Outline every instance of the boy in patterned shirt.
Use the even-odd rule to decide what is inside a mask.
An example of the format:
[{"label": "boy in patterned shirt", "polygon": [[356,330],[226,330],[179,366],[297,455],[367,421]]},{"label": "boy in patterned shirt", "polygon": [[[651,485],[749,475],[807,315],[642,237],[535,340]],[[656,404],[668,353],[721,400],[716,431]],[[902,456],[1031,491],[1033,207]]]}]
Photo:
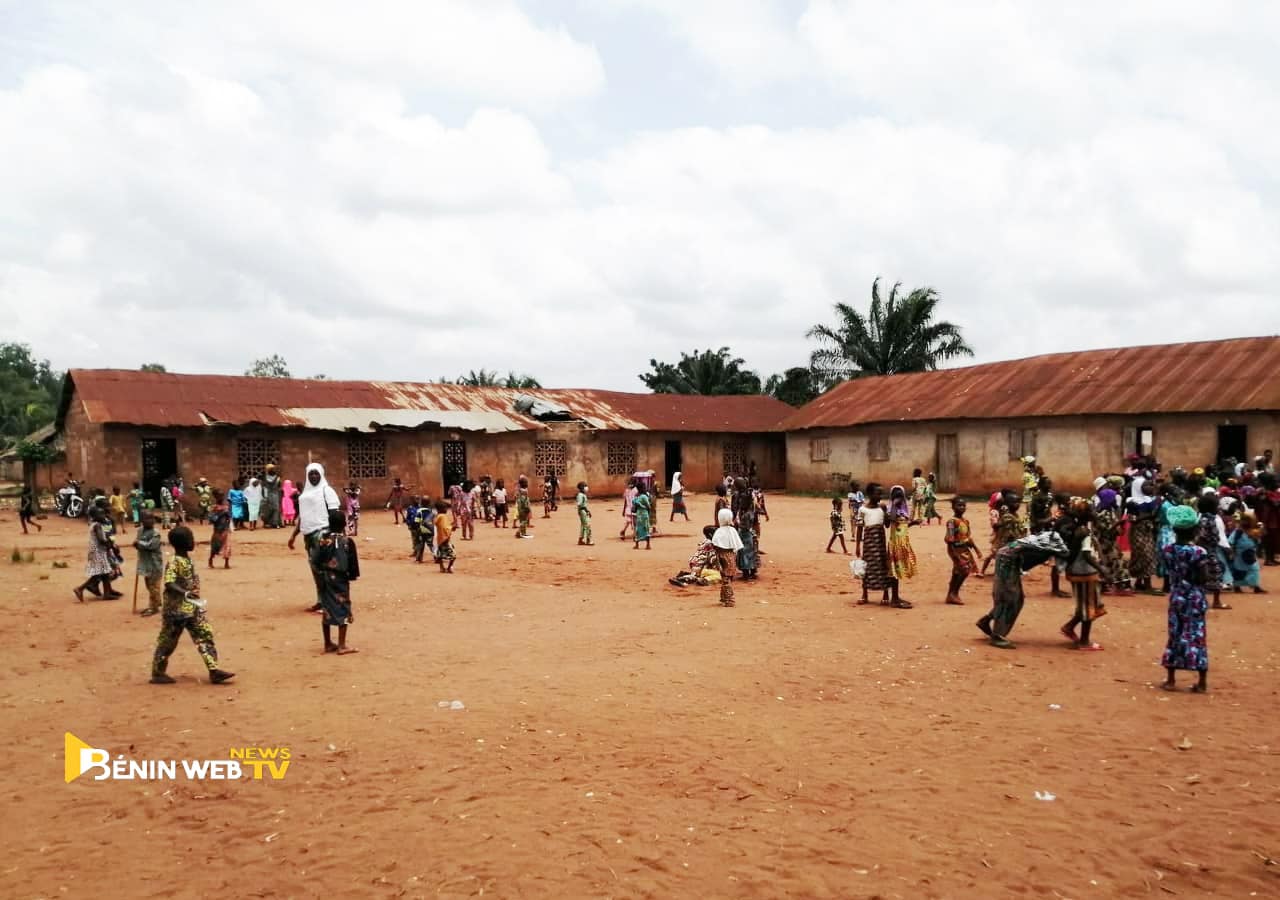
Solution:
[{"label": "boy in patterned shirt", "polygon": [[191,530],[180,524],[170,532],[169,540],[176,553],[165,568],[162,623],[153,658],[151,684],[172,684],[176,680],[166,674],[168,661],[184,630],[189,633],[209,673],[212,684],[221,684],[233,678],[234,673],[219,669],[213,631],[205,616],[205,603],[200,597],[200,579],[189,555],[194,548],[195,542]]}]

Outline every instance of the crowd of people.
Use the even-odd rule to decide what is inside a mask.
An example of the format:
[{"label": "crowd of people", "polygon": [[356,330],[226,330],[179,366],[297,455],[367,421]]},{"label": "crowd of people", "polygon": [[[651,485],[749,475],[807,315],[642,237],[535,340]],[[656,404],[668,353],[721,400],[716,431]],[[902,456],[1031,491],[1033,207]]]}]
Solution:
[{"label": "crowd of people", "polygon": [[[937,477],[915,469],[910,486],[850,483],[847,495],[831,500],[829,552],[849,553],[845,524],[853,533],[852,573],[861,583],[860,606],[879,593],[881,604],[900,609],[914,608],[902,594],[918,570],[911,532],[938,521],[952,571],[943,603],[962,606],[965,583],[994,567],[991,608],[975,623],[994,647],[1014,649],[1010,635],[1024,606],[1023,572],[1048,564],[1051,595],[1074,600],[1073,614],[1060,631],[1079,650],[1100,651],[1092,627],[1107,611],[1107,599],[1141,592],[1169,597],[1166,687],[1174,687],[1178,669],[1199,672],[1198,690],[1207,690],[1206,612],[1231,609],[1223,594],[1248,590],[1263,594],[1262,566],[1280,565],[1280,492],[1270,450],[1247,465],[1234,459],[1198,468],[1164,470],[1155,458],[1132,456],[1124,471],[1097,476],[1090,497],[1060,493],[1035,457],[1025,457],[1020,485],[996,491],[986,500],[991,539],[986,554],[980,549],[964,497],[952,497],[946,520],[937,512]],[[215,683],[234,677],[220,668],[192,556],[197,541],[187,522],[210,527],[208,566],[230,568],[232,534],[239,529],[293,527],[289,547],[302,537],[316,591],[310,610],[322,614],[324,651],[344,655],[357,652],[346,640],[353,617],[349,586],[360,574],[357,547],[361,486],[352,480],[340,493],[328,484],[322,465],[311,463],[299,490],[268,465],[261,476],[237,479],[226,492],[199,478],[188,498],[181,478],[165,479],[157,508],[138,487],[93,498],[88,505],[87,579],[73,590],[77,600],[122,598],[114,583],[123,576],[123,557],[116,539],[135,527],[139,579],[145,579],[148,602],[142,616],[161,615],[163,622],[153,661],[153,681],[167,684],[166,662],[183,630],[190,634]],[[457,560],[455,541],[474,541],[477,522],[512,531],[517,540],[533,538],[531,480],[522,474],[509,494],[504,479],[457,477],[440,499],[414,493],[397,478],[385,505],[410,533],[410,558],[421,564],[427,555],[443,574],[452,574]],[[735,606],[734,582],[759,578],[761,523],[768,520],[767,501],[753,473],[716,484],[712,516],[686,567],[669,580],[673,586],[718,585],[721,605]],[[648,549],[657,530],[659,488],[652,473],[635,473],[622,495],[620,539]],[[575,497],[579,546],[594,546],[589,485],[578,482]],[[689,515],[682,473],[673,473],[668,523]],[[543,519],[559,510],[559,481],[549,474],[542,485]],[[23,528],[35,522],[34,505],[24,497],[19,509]],[[166,564],[162,548],[164,530],[174,553]]]}]

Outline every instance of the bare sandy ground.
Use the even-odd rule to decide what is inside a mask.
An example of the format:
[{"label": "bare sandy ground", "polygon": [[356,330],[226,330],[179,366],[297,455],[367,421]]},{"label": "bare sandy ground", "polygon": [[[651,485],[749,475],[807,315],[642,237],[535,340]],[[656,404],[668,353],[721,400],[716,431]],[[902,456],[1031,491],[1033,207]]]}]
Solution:
[{"label": "bare sandy ground", "polygon": [[[923,572],[904,592],[917,609],[857,608],[845,557],[825,555],[827,504],[820,499],[772,498],[761,581],[738,588],[738,608],[719,609],[714,588],[680,592],[665,583],[689,555],[711,503],[697,497],[695,523],[671,525],[649,553],[617,540],[618,501],[595,503],[598,547],[577,548],[575,515],[567,505],[528,542],[482,526],[451,577],[407,561],[408,540],[383,512],[366,513],[361,541],[365,576],[355,587],[357,656],[324,656],[305,563],[277,531],[237,535],[232,571],[205,573],[205,594],[225,665],[239,674],[232,686],[211,687],[185,638],[172,661],[173,687],[146,684],[156,621],[130,616],[129,600],[75,604],[70,589],[83,567],[84,525],[50,520],[44,535],[21,538],[12,512],[0,517],[0,588],[6,651],[0,661],[0,719],[7,737],[0,897],[885,897],[1280,897],[1280,816],[1277,630],[1280,614],[1273,596],[1244,596],[1210,618],[1211,694],[1157,691],[1165,625],[1161,598],[1116,599],[1094,632],[1105,653],[1073,653],[1056,633],[1070,601],[1049,599],[1043,574],[1028,576],[1029,601],[1010,653],[981,643],[973,624],[989,598],[990,582],[970,582],[966,608],[942,606],[948,567],[938,526],[914,532]],[[293,759],[283,782],[63,782],[63,732],[134,759],[225,758],[233,745],[288,746]],[[36,552],[35,564],[9,564],[12,544]],[[458,699],[466,710],[441,710],[437,701]]]}]

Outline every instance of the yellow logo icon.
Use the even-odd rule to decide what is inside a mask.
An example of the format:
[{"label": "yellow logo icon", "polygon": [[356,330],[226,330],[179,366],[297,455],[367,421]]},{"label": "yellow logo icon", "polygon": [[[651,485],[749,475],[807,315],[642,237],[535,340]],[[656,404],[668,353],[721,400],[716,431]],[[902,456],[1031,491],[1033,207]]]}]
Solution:
[{"label": "yellow logo icon", "polygon": [[110,756],[108,751],[92,747],[71,733],[67,731],[64,736],[64,773],[65,783],[70,783],[92,768],[101,769],[104,773],[109,772],[109,764]]}]

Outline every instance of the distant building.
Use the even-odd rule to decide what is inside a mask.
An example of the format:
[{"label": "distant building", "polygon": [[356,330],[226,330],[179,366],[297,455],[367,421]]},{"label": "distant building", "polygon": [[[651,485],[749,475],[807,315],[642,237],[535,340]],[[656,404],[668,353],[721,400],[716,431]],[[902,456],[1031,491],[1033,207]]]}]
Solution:
[{"label": "distant building", "polygon": [[1267,448],[1280,450],[1280,337],[1266,337],[1064,353],[930,372],[858,379],[844,383],[786,418],[780,427],[787,432],[787,483],[790,490],[825,490],[847,477],[908,486],[913,467],[937,473],[941,490],[982,494],[1020,481],[1022,455],[1036,455],[1059,489],[1084,492],[1098,473],[1120,471],[1129,453],[1154,453],[1166,467],[1203,465],[1229,457],[1250,460]]},{"label": "distant building", "polygon": [[283,477],[299,482],[309,461],[321,462],[334,486],[356,478],[366,490],[366,505],[382,501],[396,476],[416,491],[438,496],[452,479],[485,474],[506,480],[510,488],[521,473],[536,481],[539,496],[543,474],[556,472],[564,494],[585,479],[597,494],[618,494],[634,471],[652,469],[664,485],[678,469],[691,490],[708,490],[728,471],[742,474],[753,461],[765,486],[779,489],[785,482],[784,438],[776,427],[792,409],[768,396],[690,396],[586,390],[523,390],[434,384],[280,379],[103,370],[71,370],[67,375],[56,424],[66,443],[67,467],[89,486],[126,488],[138,479],[154,498],[162,479],[179,472],[189,485],[204,476],[216,485],[228,485],[233,477],[260,475],[267,463],[276,463]]}]

